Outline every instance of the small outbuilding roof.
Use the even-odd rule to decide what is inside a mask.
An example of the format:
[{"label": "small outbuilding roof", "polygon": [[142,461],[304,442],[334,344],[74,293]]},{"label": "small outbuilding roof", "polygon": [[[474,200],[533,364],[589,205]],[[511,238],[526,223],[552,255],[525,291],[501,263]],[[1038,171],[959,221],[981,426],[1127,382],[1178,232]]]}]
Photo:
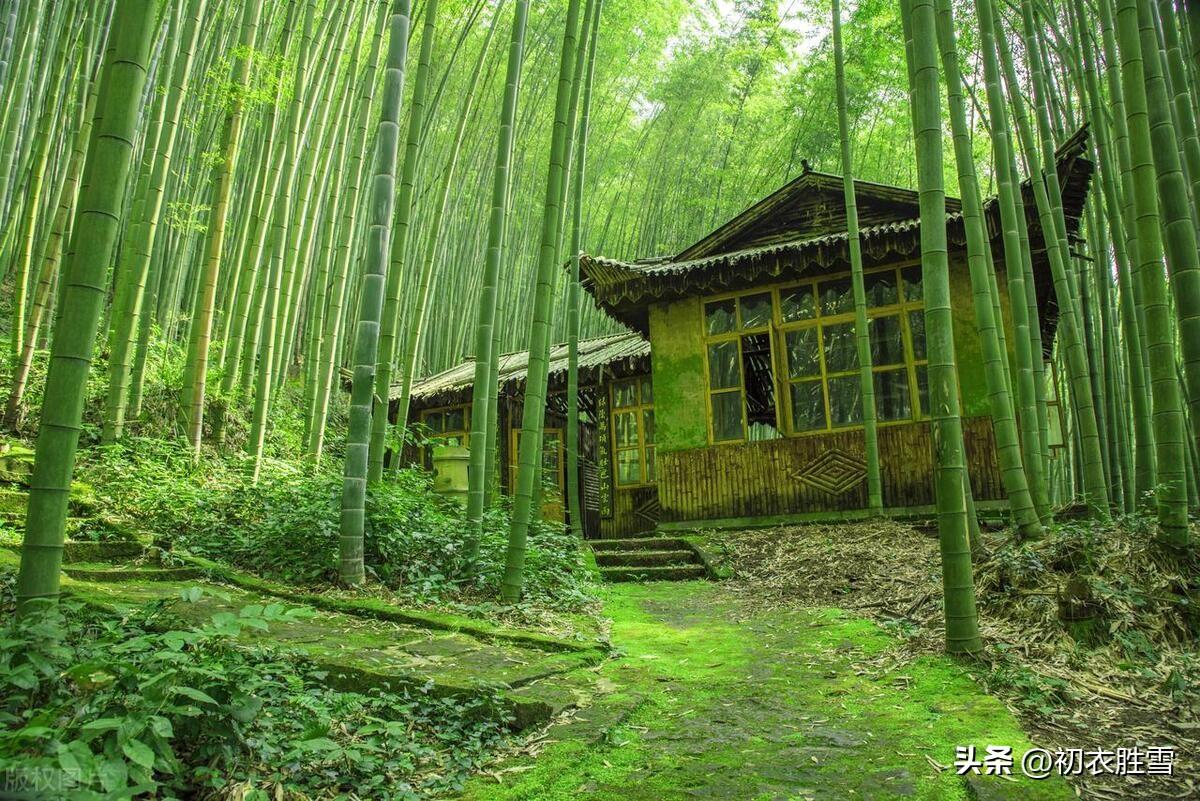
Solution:
[{"label": "small outbuilding roof", "polygon": [[[650,343],[637,333],[628,332],[619,334],[581,340],[578,345],[580,385],[595,383],[600,369],[607,367],[619,373],[634,372],[644,361],[647,366],[650,353]],[[476,361],[472,358],[454,367],[416,382],[411,389],[411,402],[414,407],[428,407],[459,402],[467,396],[474,382]],[[528,350],[501,355],[498,367],[498,381],[502,390],[512,390],[523,384],[527,376],[529,355]],[[568,347],[565,343],[552,346],[549,356],[550,385],[565,384],[568,367]],[[396,401],[401,393],[401,384],[392,384],[389,400]]]}]

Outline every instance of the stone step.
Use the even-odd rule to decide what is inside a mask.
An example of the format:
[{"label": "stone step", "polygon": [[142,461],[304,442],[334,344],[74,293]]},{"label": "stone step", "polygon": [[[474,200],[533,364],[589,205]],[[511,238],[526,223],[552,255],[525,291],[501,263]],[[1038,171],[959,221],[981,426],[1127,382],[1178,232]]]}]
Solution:
[{"label": "stone step", "polygon": [[[146,548],[141,543],[129,541],[65,541],[63,555],[63,563],[127,562],[139,558],[144,555]],[[4,545],[9,549],[20,553],[22,545],[14,543]]]},{"label": "stone step", "polygon": [[627,551],[655,551],[690,550],[686,541],[680,538],[650,537],[614,539],[600,539],[587,541],[594,552]]},{"label": "stone step", "polygon": [[602,551],[596,554],[597,564],[602,567],[644,567],[677,565],[681,566],[699,564],[696,554],[689,549],[687,550],[640,551]]},{"label": "stone step", "polygon": [[194,567],[161,568],[153,567],[92,565],[68,565],[63,566],[63,571],[72,579],[104,583],[136,581],[185,581],[197,579],[204,575],[204,571]]},{"label": "stone step", "polygon": [[614,567],[600,568],[601,575],[607,582],[659,581],[678,581],[703,579],[707,577],[707,570],[699,564],[690,566],[640,567]]}]

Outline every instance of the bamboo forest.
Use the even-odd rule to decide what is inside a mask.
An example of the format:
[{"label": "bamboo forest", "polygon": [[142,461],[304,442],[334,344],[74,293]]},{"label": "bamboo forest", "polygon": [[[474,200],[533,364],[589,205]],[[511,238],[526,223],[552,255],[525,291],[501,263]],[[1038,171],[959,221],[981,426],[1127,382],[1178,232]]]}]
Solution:
[{"label": "bamboo forest", "polygon": [[1161,801],[1200,796],[1200,0],[0,0],[0,799],[259,801],[848,801]]}]

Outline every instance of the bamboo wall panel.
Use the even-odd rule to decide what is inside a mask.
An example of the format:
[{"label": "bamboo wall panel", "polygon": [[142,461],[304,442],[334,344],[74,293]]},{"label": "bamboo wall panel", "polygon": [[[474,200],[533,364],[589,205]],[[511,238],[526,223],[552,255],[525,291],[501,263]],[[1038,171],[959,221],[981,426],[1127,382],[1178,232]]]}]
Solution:
[{"label": "bamboo wall panel", "polygon": [[645,486],[628,489],[617,489],[613,494],[613,517],[600,520],[600,537],[605,538],[619,538],[653,531],[660,517],[659,487]]},{"label": "bamboo wall panel", "polygon": [[[661,520],[671,522],[694,520],[769,516],[864,509],[867,505],[862,431],[858,431],[659,453]],[[885,507],[927,506],[933,504],[933,462],[928,422],[879,428],[880,455]],[[1004,497],[995,457],[995,446],[988,417],[964,419],[964,438],[973,487],[978,500],[998,500]]]}]

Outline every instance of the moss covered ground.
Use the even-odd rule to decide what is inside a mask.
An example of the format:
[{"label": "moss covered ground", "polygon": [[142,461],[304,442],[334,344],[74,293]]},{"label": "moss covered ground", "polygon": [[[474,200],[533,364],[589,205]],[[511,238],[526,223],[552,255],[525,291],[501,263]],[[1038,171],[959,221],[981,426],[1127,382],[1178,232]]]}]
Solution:
[{"label": "moss covered ground", "polygon": [[684,799],[966,799],[977,798],[1066,799],[1075,796],[1062,781],[976,780],[970,787],[951,767],[956,745],[1011,745],[1018,756],[1031,745],[1008,708],[976,687],[963,667],[942,656],[898,664],[888,656],[896,640],[878,625],[831,608],[752,613],[738,597],[720,584],[692,582],[613,586],[607,591],[606,610],[612,619],[612,642],[624,655],[599,668],[597,685],[608,693],[597,705],[626,710],[625,716],[602,715],[549,728],[542,745],[495,765],[468,786],[463,798],[485,801],[624,801]]}]

